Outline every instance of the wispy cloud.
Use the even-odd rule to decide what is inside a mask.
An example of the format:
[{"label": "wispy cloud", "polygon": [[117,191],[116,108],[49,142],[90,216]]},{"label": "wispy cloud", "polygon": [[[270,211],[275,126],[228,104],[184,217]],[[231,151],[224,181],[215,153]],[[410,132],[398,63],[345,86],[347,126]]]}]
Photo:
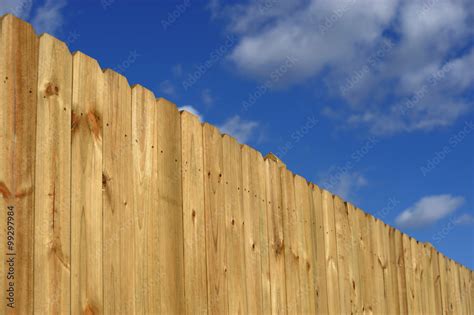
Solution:
[{"label": "wispy cloud", "polygon": [[214,97],[213,97],[210,89],[204,89],[201,94],[202,102],[208,107],[212,106],[214,102]]},{"label": "wispy cloud", "polygon": [[453,196],[448,194],[425,196],[418,201],[412,206],[406,209],[396,217],[396,223],[397,225],[404,228],[421,228],[432,224],[446,217],[455,211],[464,204],[464,198],[459,196]]},{"label": "wispy cloud", "polygon": [[[464,0],[436,1],[414,1],[392,0],[381,1],[363,0],[336,0],[330,1],[308,0],[289,1],[252,1],[245,4],[227,5],[218,1],[211,1],[214,15],[226,19],[229,31],[238,36],[238,40],[229,57],[237,69],[258,80],[264,80],[289,54],[299,61],[283,77],[280,83],[308,85],[308,79],[324,79],[325,88],[334,101],[332,118],[341,120],[346,127],[368,129],[375,134],[385,135],[403,132],[427,131],[452,124],[472,109],[473,105],[465,96],[471,92],[474,81],[474,45],[471,39],[474,33],[471,26],[474,15],[472,3]],[[410,110],[400,111],[407,103]]]},{"label": "wispy cloud", "polygon": [[33,0],[0,0],[0,15],[10,13],[20,18],[28,20],[32,23],[38,33],[49,33],[54,35],[60,30],[63,25],[64,21],[62,10],[67,4],[67,0],[55,0],[35,1],[35,10],[33,10]]},{"label": "wispy cloud", "polygon": [[64,21],[62,10],[66,5],[66,0],[47,0],[37,8],[33,17],[31,21],[38,33],[46,32],[45,33],[55,34],[62,26]]},{"label": "wispy cloud", "polygon": [[174,85],[170,80],[166,80],[162,82],[161,82],[159,86],[159,92],[169,96],[173,96],[173,97],[177,95],[175,86]]},{"label": "wispy cloud", "polygon": [[454,221],[455,224],[466,225],[470,225],[474,224],[474,216],[473,216],[469,214],[465,213],[455,218]]},{"label": "wispy cloud", "polygon": [[345,199],[350,199],[353,194],[357,192],[357,190],[365,186],[367,186],[368,182],[366,178],[362,174],[355,172],[345,173],[341,175],[338,179],[338,181],[334,183],[334,185],[332,189],[333,193],[338,195]]},{"label": "wispy cloud", "polygon": [[247,143],[255,133],[256,130],[259,126],[259,122],[243,120],[240,116],[236,115],[226,121],[219,127],[222,133],[228,134],[236,138],[239,142],[243,143]]}]

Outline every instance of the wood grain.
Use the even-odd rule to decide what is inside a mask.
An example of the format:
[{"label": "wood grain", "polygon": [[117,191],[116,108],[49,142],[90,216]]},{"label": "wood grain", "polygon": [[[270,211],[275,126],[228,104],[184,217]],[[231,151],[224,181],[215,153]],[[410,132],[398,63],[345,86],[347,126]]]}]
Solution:
[{"label": "wood grain", "polygon": [[102,233],[103,223],[102,190],[103,180],[102,165],[103,161],[102,148],[103,129],[102,122],[103,117],[104,79],[102,71],[95,60],[79,52],[74,54],[73,61],[72,135],[71,198],[71,301],[71,314],[81,314],[85,312],[91,312],[102,315],[104,310],[103,297],[103,242]]},{"label": "wood grain", "polygon": [[203,290],[207,285],[206,246],[206,238],[204,205],[204,166],[203,133],[202,126],[199,118],[188,112],[182,111],[181,115],[182,163],[183,207],[184,251],[185,273],[186,314],[207,314],[207,290]]},{"label": "wood grain", "polygon": [[72,56],[64,43],[46,34],[40,37],[39,50],[39,60],[36,131],[36,149],[37,147],[35,186],[35,239],[34,308],[36,312],[47,314],[70,314],[71,264],[71,250],[70,245],[71,239],[71,168],[71,112],[72,90]]}]

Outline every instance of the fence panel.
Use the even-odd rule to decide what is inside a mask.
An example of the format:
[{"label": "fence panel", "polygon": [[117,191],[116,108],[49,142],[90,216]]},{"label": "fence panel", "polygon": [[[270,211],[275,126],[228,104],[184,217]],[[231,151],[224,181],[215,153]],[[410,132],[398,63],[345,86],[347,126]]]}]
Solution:
[{"label": "fence panel", "polygon": [[269,255],[271,287],[272,311],[273,314],[286,314],[287,310],[286,291],[285,266],[285,259],[284,250],[285,242],[283,220],[283,210],[281,184],[280,171],[280,166],[274,161],[267,157],[266,162],[266,178],[267,212],[268,221]]},{"label": "fence panel", "polygon": [[324,220],[322,198],[322,192],[320,188],[315,185],[311,185],[312,200],[313,204],[314,218],[315,223],[313,233],[316,242],[315,246],[316,246],[314,267],[316,271],[315,287],[316,293],[316,312],[319,314],[328,314],[328,299],[326,271],[325,238]]},{"label": "fence panel", "polygon": [[104,307],[103,300],[103,243],[102,232],[103,224],[102,191],[103,180],[102,165],[103,161],[102,148],[102,142],[103,132],[102,125],[104,101],[104,77],[97,61],[79,52],[74,54],[73,63],[72,135],[71,202],[71,295],[72,301],[71,310],[72,314],[80,314],[86,312],[92,312],[96,314],[103,314]]},{"label": "fence panel", "polygon": [[129,257],[135,257],[135,249],[133,212],[134,206],[133,190],[129,188],[133,174],[132,137],[132,104],[131,89],[126,78],[110,70],[105,70],[104,77],[103,140],[103,229],[104,301],[104,314],[115,314],[122,312],[133,314],[135,310],[135,270],[133,260]]},{"label": "fence panel", "polygon": [[183,203],[184,256],[185,272],[186,314],[207,314],[207,278],[206,255],[206,238],[204,204],[204,162],[203,139],[203,130],[199,118],[183,110],[181,115],[182,167]]},{"label": "fence panel", "polygon": [[225,223],[225,189],[222,183],[223,169],[223,159],[222,138],[218,129],[208,124],[204,124],[203,131],[204,162],[205,178],[205,212],[206,230],[208,289],[208,309],[210,314],[227,314],[227,282],[225,269],[226,267],[226,246]]},{"label": "fence panel", "polygon": [[224,161],[223,166],[223,179],[225,182],[225,204],[226,226],[227,290],[229,309],[229,314],[242,314],[247,312],[247,297],[245,277],[246,273],[245,248],[246,244],[244,231],[245,227],[244,221],[242,187],[242,164],[241,145],[233,138],[224,134],[223,141],[223,157]]},{"label": "fence panel", "polygon": [[35,239],[34,306],[36,312],[43,313],[70,314],[70,265],[71,252],[70,247],[70,205],[71,189],[70,191],[71,139],[72,62],[72,56],[64,43],[46,34],[40,37],[39,50],[39,60],[36,131],[36,146],[37,150],[35,184]]}]

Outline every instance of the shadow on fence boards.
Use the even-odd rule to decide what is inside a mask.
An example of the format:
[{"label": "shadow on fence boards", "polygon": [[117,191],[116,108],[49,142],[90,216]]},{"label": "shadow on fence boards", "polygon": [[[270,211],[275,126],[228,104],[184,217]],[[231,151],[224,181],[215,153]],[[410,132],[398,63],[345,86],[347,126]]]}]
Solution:
[{"label": "shadow on fence boards", "polygon": [[276,157],[270,154],[265,158],[259,153],[187,112],[179,112],[176,106],[139,85],[130,87],[126,78],[110,70],[103,71],[95,60],[79,52],[71,54],[65,44],[48,35],[37,36],[30,25],[8,14],[1,18],[0,45],[0,252],[1,314],[399,314],[474,314],[473,272],[441,254],[430,245],[419,242],[293,173]]}]

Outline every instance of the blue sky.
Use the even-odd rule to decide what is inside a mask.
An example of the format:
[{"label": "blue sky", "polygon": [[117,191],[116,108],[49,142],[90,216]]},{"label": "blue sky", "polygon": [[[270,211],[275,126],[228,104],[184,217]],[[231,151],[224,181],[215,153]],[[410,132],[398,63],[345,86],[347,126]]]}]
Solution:
[{"label": "blue sky", "polygon": [[48,32],[68,43],[71,51],[80,50],[98,60],[103,68],[112,68],[124,74],[132,85],[138,83],[196,113],[206,120],[264,153],[274,152],[295,172],[351,201],[359,207],[422,241],[428,241],[445,254],[474,270],[474,2],[465,0],[385,1],[354,0],[234,1],[132,1],[118,0],[76,1],[54,0],[34,1],[0,0],[0,13],[11,12],[33,23],[39,32]]}]

